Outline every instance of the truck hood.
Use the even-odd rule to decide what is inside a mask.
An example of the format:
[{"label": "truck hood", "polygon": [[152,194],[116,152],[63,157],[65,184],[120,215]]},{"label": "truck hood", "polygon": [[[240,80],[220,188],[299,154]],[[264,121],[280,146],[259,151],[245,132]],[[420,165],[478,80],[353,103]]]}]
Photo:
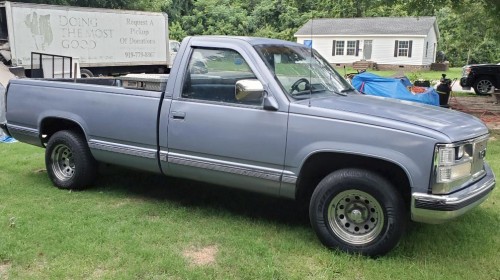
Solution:
[{"label": "truck hood", "polygon": [[431,137],[435,137],[440,134],[442,138],[445,136],[449,139],[440,139],[450,141],[450,142],[474,138],[488,133],[488,129],[481,120],[471,115],[452,110],[424,104],[388,98],[355,94],[350,94],[346,96],[336,96],[325,98],[320,98],[312,99],[309,106],[309,100],[302,100],[293,104],[300,105],[296,107],[292,105],[290,111],[295,113],[312,115],[322,117],[344,119],[348,121],[352,121],[385,126],[414,133],[425,134]]}]

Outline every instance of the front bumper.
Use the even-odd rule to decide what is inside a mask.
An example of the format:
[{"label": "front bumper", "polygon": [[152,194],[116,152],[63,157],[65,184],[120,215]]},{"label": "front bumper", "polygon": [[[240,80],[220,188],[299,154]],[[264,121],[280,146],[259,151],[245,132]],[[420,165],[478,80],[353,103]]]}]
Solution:
[{"label": "front bumper", "polygon": [[495,177],[490,167],[486,163],[485,165],[486,175],[481,179],[467,188],[452,194],[446,195],[435,195],[424,193],[412,193],[411,209],[412,221],[435,224],[442,223],[462,215],[483,202],[495,187],[496,182]]},{"label": "front bumper", "polygon": [[471,88],[473,86],[472,79],[469,77],[462,77],[459,82],[461,87],[466,88]]}]

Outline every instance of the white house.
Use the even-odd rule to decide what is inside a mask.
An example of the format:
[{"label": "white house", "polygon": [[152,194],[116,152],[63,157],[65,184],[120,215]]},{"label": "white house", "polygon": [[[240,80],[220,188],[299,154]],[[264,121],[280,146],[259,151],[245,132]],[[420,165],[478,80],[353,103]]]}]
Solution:
[{"label": "white house", "polygon": [[359,61],[369,61],[375,63],[378,69],[410,68],[416,69],[427,68],[435,61],[437,44],[439,33],[436,17],[374,17],[372,18],[350,18],[316,19],[310,20],[295,33],[297,42],[312,46],[333,65],[350,65]]}]

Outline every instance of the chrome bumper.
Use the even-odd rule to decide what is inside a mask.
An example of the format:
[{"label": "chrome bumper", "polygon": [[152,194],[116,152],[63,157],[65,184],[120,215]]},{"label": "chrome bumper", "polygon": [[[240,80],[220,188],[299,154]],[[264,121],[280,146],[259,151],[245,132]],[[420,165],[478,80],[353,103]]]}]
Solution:
[{"label": "chrome bumper", "polygon": [[442,223],[455,218],[467,212],[483,202],[489,195],[494,188],[496,183],[494,174],[486,164],[486,169],[487,173],[485,177],[465,189],[455,193],[447,195],[434,195],[423,193],[412,193],[411,211],[412,221],[435,224]]}]

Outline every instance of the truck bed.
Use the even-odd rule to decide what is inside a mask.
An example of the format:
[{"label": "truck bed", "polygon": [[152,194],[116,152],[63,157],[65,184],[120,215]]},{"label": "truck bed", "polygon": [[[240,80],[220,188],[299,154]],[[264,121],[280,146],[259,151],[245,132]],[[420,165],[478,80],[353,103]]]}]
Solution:
[{"label": "truck bed", "polygon": [[[123,145],[124,149],[128,147],[139,147],[145,152],[149,152],[154,157],[157,147],[156,136],[157,114],[162,93],[157,91],[128,89],[121,87],[120,80],[102,78],[104,79],[77,79],[76,83],[68,79],[64,80],[20,79],[11,81],[9,88],[9,94],[23,94],[23,98],[7,98],[8,114],[7,118],[14,121],[9,123],[9,130],[16,139],[43,147],[43,138],[40,132],[43,125],[42,120],[47,121],[46,117],[72,120],[79,124],[84,131],[90,147],[112,143],[116,145]],[[104,156],[99,153],[92,153],[97,159],[106,161]],[[142,163],[136,162],[130,167],[144,167]],[[29,113],[22,108],[30,108]],[[157,171],[157,165],[152,168]]]}]

